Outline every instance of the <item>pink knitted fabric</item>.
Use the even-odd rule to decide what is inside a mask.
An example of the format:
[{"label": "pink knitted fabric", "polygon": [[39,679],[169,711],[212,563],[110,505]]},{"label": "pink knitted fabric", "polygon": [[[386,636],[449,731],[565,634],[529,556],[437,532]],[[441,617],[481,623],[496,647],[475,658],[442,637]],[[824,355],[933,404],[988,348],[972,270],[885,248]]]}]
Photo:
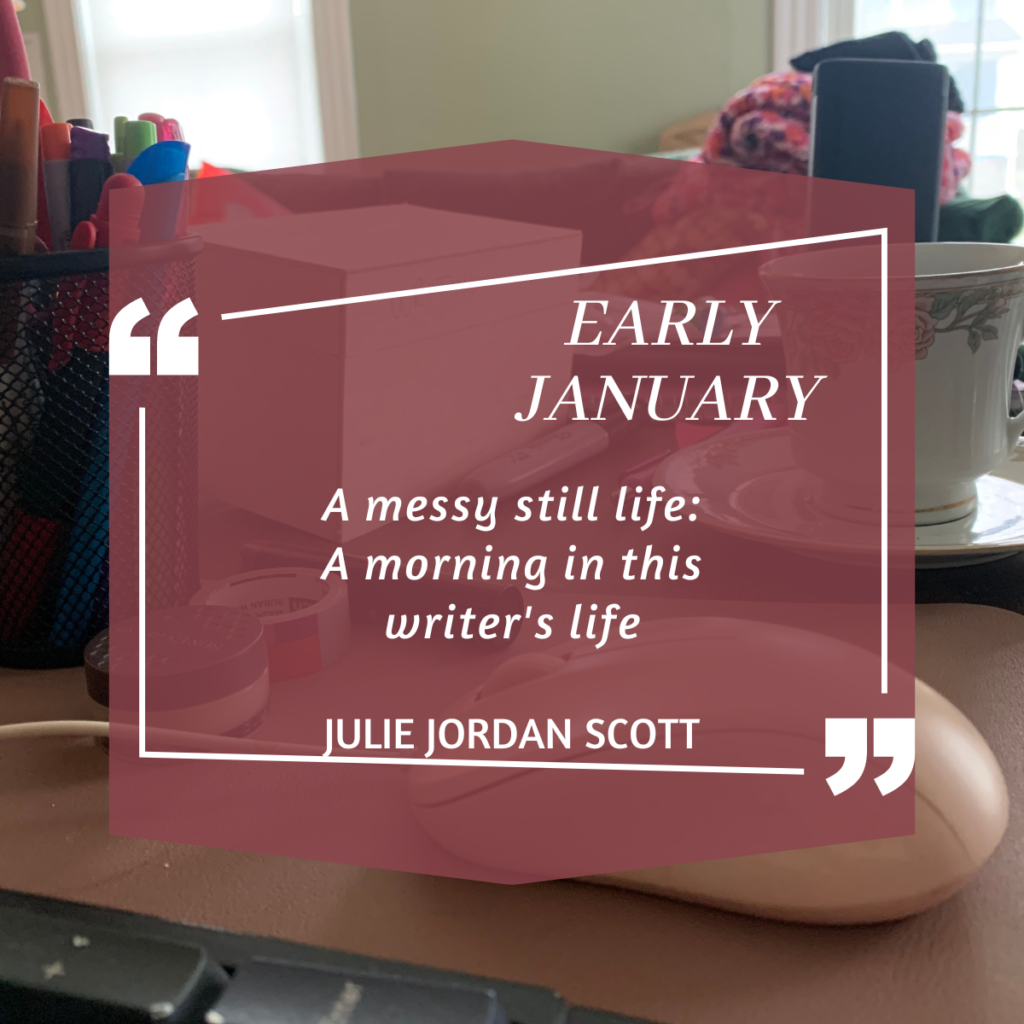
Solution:
[{"label": "pink knitted fabric", "polygon": [[[709,130],[701,154],[695,159],[701,162],[788,173],[807,174],[812,78],[810,74],[790,71],[772,73],[759,78],[728,101]],[[950,112],[947,116],[946,137],[939,202],[945,203],[951,200],[970,169],[970,155],[953,145],[963,132],[963,123],[960,114]]]}]

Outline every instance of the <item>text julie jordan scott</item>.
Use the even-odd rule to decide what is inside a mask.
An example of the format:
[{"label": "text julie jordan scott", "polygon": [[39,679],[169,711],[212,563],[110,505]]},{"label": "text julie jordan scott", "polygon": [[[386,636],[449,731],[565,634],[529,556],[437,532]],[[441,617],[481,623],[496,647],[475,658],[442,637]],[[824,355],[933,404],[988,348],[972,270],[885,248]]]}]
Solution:
[{"label": "text julie jordan scott", "polygon": [[327,723],[326,749],[323,756],[344,755],[345,751],[422,751],[421,757],[432,758],[439,749],[475,751],[507,750],[534,751],[581,748],[618,750],[635,749],[646,750],[656,746],[666,749],[694,749],[694,726],[701,724],[699,718],[611,719],[592,718],[583,723],[569,719],[557,720],[549,718],[540,722],[533,718],[519,724],[507,718],[470,718],[465,722],[458,718],[428,719],[424,725],[413,718],[358,719],[329,719]]}]

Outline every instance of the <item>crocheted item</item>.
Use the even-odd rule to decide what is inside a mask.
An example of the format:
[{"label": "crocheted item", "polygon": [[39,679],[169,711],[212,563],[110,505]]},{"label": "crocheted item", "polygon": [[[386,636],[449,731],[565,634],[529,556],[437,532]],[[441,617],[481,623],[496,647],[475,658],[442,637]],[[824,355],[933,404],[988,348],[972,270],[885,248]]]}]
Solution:
[{"label": "crocheted item", "polygon": [[703,162],[790,173],[807,174],[812,76],[797,72],[776,72],[761,77],[729,100],[710,129],[699,158]]},{"label": "crocheted item", "polygon": [[[695,160],[701,162],[806,175],[809,154],[812,75],[791,71],[771,73],[756,80],[729,100],[708,132],[701,154]],[[949,202],[970,170],[970,156],[953,144],[963,133],[963,121],[959,114],[950,111],[947,115],[946,136],[940,192],[940,203]]]},{"label": "crocheted item", "polygon": [[[695,252],[712,248],[749,245],[771,240],[770,224],[764,216],[742,206],[732,206],[724,201],[696,208],[670,222],[658,223],[627,255],[627,260],[640,260],[678,253]],[[756,266],[760,253],[728,260],[702,260],[662,263],[602,272],[592,286],[596,291],[655,301],[683,296],[694,297],[710,293],[726,274],[736,271],[741,259]]]},{"label": "crocheted item", "polygon": [[971,167],[971,158],[967,152],[953,145],[963,134],[964,128],[962,115],[951,111],[947,113],[945,146],[940,187],[940,204],[946,204],[955,197],[961,183],[969,174]]}]

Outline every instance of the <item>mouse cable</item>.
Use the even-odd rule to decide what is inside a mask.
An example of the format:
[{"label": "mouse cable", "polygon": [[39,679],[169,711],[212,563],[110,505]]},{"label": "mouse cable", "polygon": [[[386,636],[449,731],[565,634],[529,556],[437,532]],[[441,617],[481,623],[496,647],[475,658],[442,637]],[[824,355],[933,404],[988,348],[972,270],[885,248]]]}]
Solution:
[{"label": "mouse cable", "polygon": [[78,737],[82,736],[99,737],[109,737],[109,723],[89,720],[53,720],[0,725],[0,740],[51,737]]},{"label": "mouse cable", "polygon": [[[147,734],[157,741],[172,744],[180,744],[197,751],[212,749],[216,752],[256,753],[325,757],[322,748],[282,741],[235,737],[147,727]],[[107,738],[111,736],[110,723],[103,721],[79,720],[53,720],[0,725],[0,741],[7,740],[54,737],[92,737]],[[114,733],[132,742],[138,739],[137,725],[114,725]]]}]

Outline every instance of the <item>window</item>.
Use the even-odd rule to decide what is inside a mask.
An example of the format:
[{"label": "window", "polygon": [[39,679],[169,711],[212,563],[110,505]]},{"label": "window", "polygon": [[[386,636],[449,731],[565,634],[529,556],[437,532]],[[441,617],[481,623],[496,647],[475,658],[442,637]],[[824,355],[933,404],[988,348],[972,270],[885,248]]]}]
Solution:
[{"label": "window", "polygon": [[98,129],[111,134],[115,115],[133,117],[149,110],[178,119],[192,148],[193,167],[203,160],[217,165],[247,170],[292,166],[357,156],[347,6],[339,0],[44,0],[50,45],[50,66],[54,69],[59,117],[90,116]]},{"label": "window", "polygon": [[951,69],[965,104],[965,135],[958,144],[970,151],[973,167],[965,186],[970,195],[982,197],[1007,193],[1024,196],[1024,4],[1019,0],[856,0],[853,29],[857,37],[899,28],[915,39],[930,38],[935,45],[939,60]]}]

